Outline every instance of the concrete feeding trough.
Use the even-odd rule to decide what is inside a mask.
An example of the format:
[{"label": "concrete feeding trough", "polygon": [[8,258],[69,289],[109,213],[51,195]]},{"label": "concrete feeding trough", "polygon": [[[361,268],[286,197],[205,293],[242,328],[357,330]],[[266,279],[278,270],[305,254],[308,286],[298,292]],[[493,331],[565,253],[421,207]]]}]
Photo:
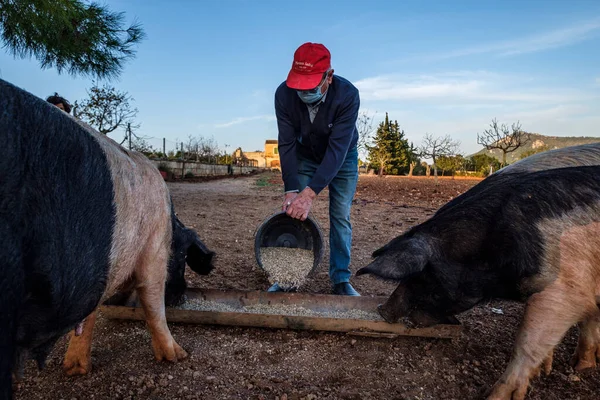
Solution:
[{"label": "concrete feeding trough", "polygon": [[[384,321],[377,312],[377,306],[385,302],[386,297],[342,296],[319,294],[253,291],[204,289],[191,288],[186,291],[186,302],[178,308],[166,308],[167,321],[181,323],[237,326],[302,330],[344,332],[355,335],[392,338],[400,336],[414,336],[451,339],[458,338],[462,330],[462,325],[437,325],[421,328],[412,328],[400,323],[391,324]],[[144,320],[144,311],[138,304],[127,306],[118,303],[116,296],[99,307],[103,315],[110,319]]]}]

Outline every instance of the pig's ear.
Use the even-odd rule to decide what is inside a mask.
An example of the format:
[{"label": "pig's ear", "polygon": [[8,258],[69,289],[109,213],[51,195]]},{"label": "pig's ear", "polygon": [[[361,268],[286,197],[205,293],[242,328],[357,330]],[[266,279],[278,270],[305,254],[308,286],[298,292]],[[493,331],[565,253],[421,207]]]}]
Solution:
[{"label": "pig's ear", "polygon": [[382,255],[387,252],[390,248],[395,248],[393,247],[404,240],[403,235],[399,237],[395,238],[382,247],[376,250],[372,253],[372,257],[378,257]]},{"label": "pig's ear", "polygon": [[357,271],[355,275],[371,274],[383,279],[397,281],[404,279],[423,270],[429,260],[429,252],[427,247],[420,241],[411,239],[406,243],[400,249],[390,247],[391,243],[387,245],[389,247],[380,249],[379,255],[373,262]]},{"label": "pig's ear", "polygon": [[380,256],[386,252],[389,248],[390,244],[389,243],[384,246],[376,250],[372,253],[372,257],[376,257]]},{"label": "pig's ear", "polygon": [[212,261],[215,253],[207,248],[200,240],[196,233],[190,230],[189,231],[191,238],[191,242],[187,250],[186,263],[195,273],[202,275],[208,275],[214,268]]},{"label": "pig's ear", "polygon": [[356,272],[356,276],[367,274],[371,274],[386,280],[398,281],[406,278],[409,276],[422,271],[426,264],[425,260],[421,258],[415,258],[411,257],[406,259],[401,258],[396,254],[387,254],[378,258],[368,265],[360,269]]}]

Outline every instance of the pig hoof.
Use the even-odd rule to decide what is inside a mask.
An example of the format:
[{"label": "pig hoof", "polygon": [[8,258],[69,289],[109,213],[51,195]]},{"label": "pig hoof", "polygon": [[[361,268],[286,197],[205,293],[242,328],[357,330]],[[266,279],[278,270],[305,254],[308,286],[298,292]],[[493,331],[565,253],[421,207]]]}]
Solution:
[{"label": "pig hoof", "polygon": [[600,360],[600,346],[596,347],[598,348],[586,349],[588,351],[579,351],[575,353],[571,359],[571,364],[575,370],[580,371],[591,368],[597,368],[597,359]]},{"label": "pig hoof", "polygon": [[528,382],[521,382],[503,383],[497,382],[492,389],[486,400],[524,400],[527,392],[528,386]]},{"label": "pig hoof", "polygon": [[537,370],[535,376],[539,377],[541,374],[541,372],[543,372],[545,376],[549,376],[552,370],[553,356],[553,352],[552,350]]},{"label": "pig hoof", "polygon": [[153,348],[155,357],[158,361],[166,360],[172,362],[176,362],[185,359],[188,355],[186,351],[173,340],[169,342],[157,343],[153,344]]},{"label": "pig hoof", "polygon": [[86,375],[91,371],[91,357],[88,358],[84,357],[80,358],[76,357],[72,357],[66,356],[63,365],[63,369],[67,376]]},{"label": "pig hoof", "polygon": [[595,368],[597,366],[595,354],[593,358],[585,359],[579,358],[576,354],[572,359],[571,364],[576,371],[581,371],[586,369]]},{"label": "pig hoof", "polygon": [[394,316],[390,313],[384,308],[384,305],[378,305],[377,310],[381,317],[387,322],[391,324],[397,322],[398,318]]}]

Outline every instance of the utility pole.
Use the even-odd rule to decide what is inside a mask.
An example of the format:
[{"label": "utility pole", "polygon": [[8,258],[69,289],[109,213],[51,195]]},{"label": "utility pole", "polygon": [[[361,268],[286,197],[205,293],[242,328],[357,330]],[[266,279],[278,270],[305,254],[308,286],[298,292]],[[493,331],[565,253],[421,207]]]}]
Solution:
[{"label": "utility pole", "polygon": [[184,179],[185,173],[185,159],[183,149],[184,151],[183,142],[181,142],[181,153],[182,167],[181,178]]},{"label": "utility pole", "polygon": [[167,139],[163,138],[163,156],[166,157],[166,140]]},{"label": "utility pole", "polygon": [[129,150],[133,149],[132,148],[132,140],[131,136],[132,136],[131,130],[130,123],[127,124],[127,128],[129,143]]}]

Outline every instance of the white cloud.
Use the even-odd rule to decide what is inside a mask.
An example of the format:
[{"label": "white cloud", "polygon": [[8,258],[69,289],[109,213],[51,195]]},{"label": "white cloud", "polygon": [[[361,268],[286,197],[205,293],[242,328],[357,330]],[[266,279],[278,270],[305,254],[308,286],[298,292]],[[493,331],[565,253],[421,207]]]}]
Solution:
[{"label": "white cloud", "polygon": [[472,72],[464,71],[459,73],[446,73],[433,75],[411,76],[392,75],[371,77],[357,82],[361,95],[362,104],[365,109],[380,111],[375,119],[377,125],[388,110],[390,118],[397,120],[411,142],[418,146],[426,132],[439,136],[448,135],[461,142],[461,149],[464,154],[471,154],[481,149],[476,140],[477,134],[487,128],[494,117],[500,122],[510,124],[519,121],[524,130],[553,136],[600,136],[597,130],[600,118],[595,110],[600,109],[600,93],[592,89],[574,88],[565,83],[563,87],[555,84],[543,84],[543,78],[532,79],[526,76],[503,75],[477,71]]},{"label": "white cloud", "polygon": [[275,121],[276,117],[273,115],[257,115],[259,116],[245,117],[239,117],[227,122],[213,125],[216,128],[225,128],[230,127],[234,125],[242,124],[247,122],[260,120],[261,121]]},{"label": "white cloud", "polygon": [[437,54],[415,56],[406,58],[403,61],[411,62],[416,60],[427,61],[440,60],[460,57],[481,54],[493,53],[499,56],[510,56],[543,51],[567,46],[584,41],[596,35],[600,34],[600,19],[595,19],[573,25],[565,28],[552,30],[521,38],[475,46]]},{"label": "white cloud", "polygon": [[370,100],[411,99],[442,97],[461,95],[466,95],[474,92],[481,86],[481,82],[477,81],[437,81],[429,80],[405,81],[392,76],[380,76],[360,80],[355,83],[361,93],[361,97]]},{"label": "white cloud", "polygon": [[354,83],[360,89],[361,99],[368,101],[434,101],[441,102],[446,101],[446,106],[457,106],[462,103],[466,103],[472,106],[476,104],[485,104],[493,106],[503,102],[510,103],[547,103],[582,101],[597,98],[597,94],[585,93],[570,88],[544,87],[534,87],[528,78],[511,76],[505,76],[479,71],[470,72],[461,71],[457,73],[446,73],[434,75],[409,76],[397,75],[387,75],[364,78]]},{"label": "white cloud", "polygon": [[586,40],[595,34],[600,30],[600,19],[576,25],[566,28],[549,32],[510,42],[502,43],[491,51],[498,51],[503,55],[513,55],[541,51],[554,48],[563,47]]}]

